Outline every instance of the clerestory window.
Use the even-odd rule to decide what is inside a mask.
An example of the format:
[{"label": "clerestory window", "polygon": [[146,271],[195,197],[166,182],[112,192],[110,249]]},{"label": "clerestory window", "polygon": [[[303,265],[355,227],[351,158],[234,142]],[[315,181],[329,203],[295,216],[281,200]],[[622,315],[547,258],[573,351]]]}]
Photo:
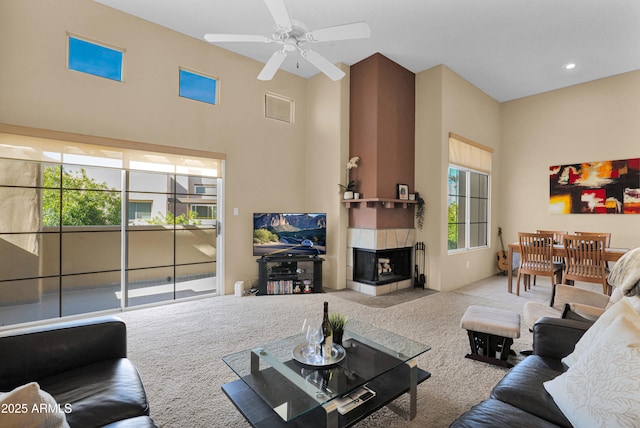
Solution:
[{"label": "clerestory window", "polygon": [[211,104],[216,105],[218,101],[218,83],[217,79],[180,68],[179,73],[179,95],[182,97]]},{"label": "clerestory window", "polygon": [[123,81],[123,73],[124,51],[86,40],[68,34],[68,69],[90,74],[112,80],[119,81]]}]

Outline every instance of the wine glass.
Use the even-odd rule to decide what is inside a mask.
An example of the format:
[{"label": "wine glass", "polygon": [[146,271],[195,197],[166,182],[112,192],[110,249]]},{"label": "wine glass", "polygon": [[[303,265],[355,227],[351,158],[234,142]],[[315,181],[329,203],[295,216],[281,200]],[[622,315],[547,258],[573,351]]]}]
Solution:
[{"label": "wine glass", "polygon": [[314,362],[318,362],[322,358],[319,352],[319,345],[323,339],[323,335],[322,328],[318,326],[313,326],[309,325],[307,331],[306,338],[309,343],[309,348],[313,347],[309,354],[308,360],[313,363]]},{"label": "wine glass", "polygon": [[308,336],[308,332],[311,325],[311,323],[305,318],[302,325],[301,331],[307,341],[307,346],[303,347],[301,351],[302,356],[306,359],[308,359],[311,354],[313,354],[313,349],[307,337]]}]

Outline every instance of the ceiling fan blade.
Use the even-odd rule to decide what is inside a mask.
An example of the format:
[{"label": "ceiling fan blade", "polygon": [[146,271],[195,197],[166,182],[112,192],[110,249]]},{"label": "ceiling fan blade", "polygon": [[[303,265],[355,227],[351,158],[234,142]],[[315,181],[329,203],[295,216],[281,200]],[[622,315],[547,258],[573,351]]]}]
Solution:
[{"label": "ceiling fan blade", "polygon": [[270,12],[274,20],[278,27],[291,29],[292,23],[284,3],[284,0],[264,0],[266,5]]},{"label": "ceiling fan blade", "polygon": [[345,74],[342,70],[318,53],[312,50],[301,50],[301,54],[303,58],[304,58],[326,75],[332,80],[335,81],[339,80],[343,78]]},{"label": "ceiling fan blade", "polygon": [[264,36],[258,35],[251,35],[229,34],[205,34],[204,39],[209,42],[257,42],[268,43],[272,41],[272,40]]},{"label": "ceiling fan blade", "polygon": [[366,38],[370,37],[371,33],[369,25],[365,22],[358,22],[356,23],[342,25],[320,29],[309,32],[306,36],[309,40],[319,42],[353,39]]},{"label": "ceiling fan blade", "polygon": [[275,52],[270,58],[265,65],[258,76],[258,80],[268,81],[272,79],[279,68],[285,59],[287,55],[286,50],[281,50]]}]

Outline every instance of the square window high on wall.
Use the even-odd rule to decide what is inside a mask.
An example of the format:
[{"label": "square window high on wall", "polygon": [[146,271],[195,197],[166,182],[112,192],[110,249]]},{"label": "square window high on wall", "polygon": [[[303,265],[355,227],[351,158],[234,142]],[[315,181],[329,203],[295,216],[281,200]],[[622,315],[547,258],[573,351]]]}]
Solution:
[{"label": "square window high on wall", "polygon": [[218,81],[214,78],[180,68],[179,71],[179,96],[215,105],[218,103]]},{"label": "square window high on wall", "polygon": [[68,69],[77,71],[117,81],[123,81],[124,50],[118,49],[77,37],[72,35],[68,35]]}]

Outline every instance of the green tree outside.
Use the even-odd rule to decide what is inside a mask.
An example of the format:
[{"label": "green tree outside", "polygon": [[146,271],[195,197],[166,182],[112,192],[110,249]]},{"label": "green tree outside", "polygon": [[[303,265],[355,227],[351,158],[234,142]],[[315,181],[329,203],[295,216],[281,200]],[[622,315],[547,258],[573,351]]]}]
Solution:
[{"label": "green tree outside", "polygon": [[195,211],[191,211],[187,214],[182,214],[176,217],[172,212],[167,212],[166,215],[159,212],[157,215],[150,219],[145,220],[147,224],[154,225],[200,225],[202,222],[198,218],[198,213]]},{"label": "green tree outside", "polygon": [[458,196],[459,170],[450,167],[448,171],[448,190],[449,194],[448,213],[448,249],[450,250],[458,248],[458,226],[459,222],[458,217],[458,203],[455,201]]},{"label": "green tree outside", "polygon": [[[44,188],[42,197],[43,219],[43,226],[74,226],[97,225],[121,225],[121,194],[117,189],[111,188],[105,183],[99,183],[94,179],[88,176],[85,169],[72,173],[68,171],[62,171],[60,166],[44,168],[43,183]],[[53,190],[62,188],[62,200],[60,196],[60,190]]]},{"label": "green tree outside", "polygon": [[456,249],[458,244],[458,204],[454,202],[450,202],[448,206],[448,249]]}]

